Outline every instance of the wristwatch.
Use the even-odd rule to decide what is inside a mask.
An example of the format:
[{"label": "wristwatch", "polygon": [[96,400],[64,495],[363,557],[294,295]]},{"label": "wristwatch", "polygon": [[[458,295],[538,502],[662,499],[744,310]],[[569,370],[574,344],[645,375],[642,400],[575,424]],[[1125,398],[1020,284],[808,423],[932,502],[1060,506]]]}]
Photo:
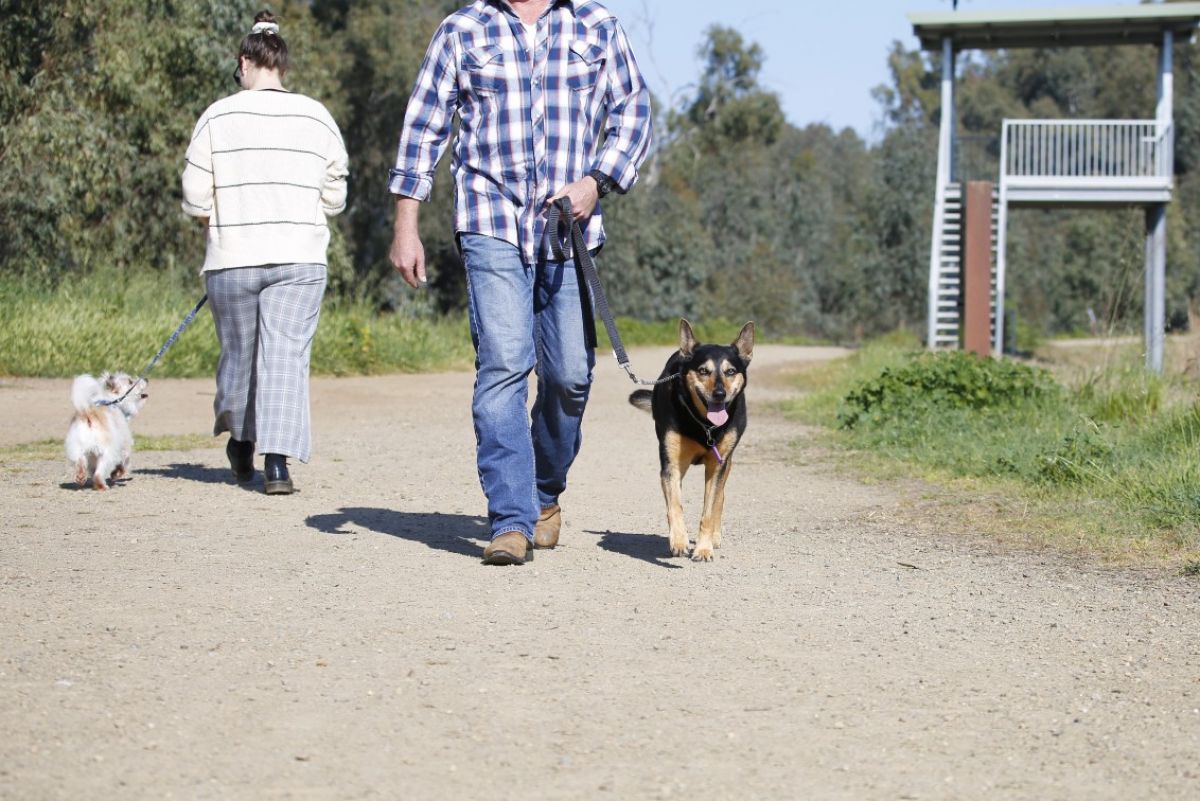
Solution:
[{"label": "wristwatch", "polygon": [[607,175],[597,170],[593,170],[587,174],[594,179],[596,183],[599,197],[603,198],[614,190],[616,187],[615,181]]}]

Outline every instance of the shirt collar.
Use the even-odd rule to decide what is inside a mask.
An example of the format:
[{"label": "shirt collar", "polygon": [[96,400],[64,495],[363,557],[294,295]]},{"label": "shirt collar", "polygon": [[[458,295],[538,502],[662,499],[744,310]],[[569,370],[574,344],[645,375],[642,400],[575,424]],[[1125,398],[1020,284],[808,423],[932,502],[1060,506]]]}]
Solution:
[{"label": "shirt collar", "polygon": [[[515,16],[516,13],[507,0],[485,0],[486,4],[497,6],[507,13],[511,14]],[[576,5],[575,0],[550,0],[548,7],[550,9],[560,5],[569,6],[574,15]]]}]

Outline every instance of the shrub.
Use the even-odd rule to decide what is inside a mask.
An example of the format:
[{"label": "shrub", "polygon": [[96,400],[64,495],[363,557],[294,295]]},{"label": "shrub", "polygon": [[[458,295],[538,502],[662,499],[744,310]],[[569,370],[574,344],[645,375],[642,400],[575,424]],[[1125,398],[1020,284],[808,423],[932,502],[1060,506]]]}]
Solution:
[{"label": "shrub", "polygon": [[1019,403],[1039,400],[1059,393],[1059,389],[1048,372],[1008,360],[985,359],[968,353],[955,351],[918,354],[899,367],[887,367],[875,378],[860,384],[846,395],[838,412],[839,427],[850,429],[863,423],[877,423],[898,417],[940,409],[984,409],[1010,407]]}]

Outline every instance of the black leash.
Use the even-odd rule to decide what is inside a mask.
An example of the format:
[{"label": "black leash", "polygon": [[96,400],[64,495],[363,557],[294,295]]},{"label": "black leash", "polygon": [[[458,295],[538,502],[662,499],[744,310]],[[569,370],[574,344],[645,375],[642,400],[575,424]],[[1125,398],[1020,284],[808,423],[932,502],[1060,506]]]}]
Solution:
[{"label": "black leash", "polygon": [[176,341],[182,333],[193,321],[208,299],[206,293],[188,314],[170,337],[151,360],[143,372],[127,391],[119,398],[109,401],[97,401],[95,405],[106,406],[119,404],[137,387],[144,382],[146,377],[165,353]]},{"label": "black leash", "polygon": [[[664,383],[678,377],[678,373],[655,380],[641,380],[634,374],[607,301],[606,295],[580,226],[574,219],[570,198],[562,197],[552,203],[548,213],[548,225],[551,231],[551,249],[556,260],[564,262],[573,256],[584,276],[595,308],[602,320],[619,366],[623,369],[634,383],[650,386]],[[561,234],[564,221],[570,226],[566,238]],[[564,251],[562,243],[565,239],[569,243],[570,252]],[[592,343],[594,347],[594,326],[588,326],[591,331]]]}]

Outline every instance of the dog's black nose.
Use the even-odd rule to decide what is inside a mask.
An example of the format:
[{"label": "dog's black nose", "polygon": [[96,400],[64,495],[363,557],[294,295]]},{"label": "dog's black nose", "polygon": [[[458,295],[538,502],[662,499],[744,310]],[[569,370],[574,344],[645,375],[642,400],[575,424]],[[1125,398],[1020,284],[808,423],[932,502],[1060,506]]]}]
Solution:
[{"label": "dog's black nose", "polygon": [[713,394],[713,399],[718,402],[724,402],[726,398],[726,390],[722,387],[717,387]]}]

